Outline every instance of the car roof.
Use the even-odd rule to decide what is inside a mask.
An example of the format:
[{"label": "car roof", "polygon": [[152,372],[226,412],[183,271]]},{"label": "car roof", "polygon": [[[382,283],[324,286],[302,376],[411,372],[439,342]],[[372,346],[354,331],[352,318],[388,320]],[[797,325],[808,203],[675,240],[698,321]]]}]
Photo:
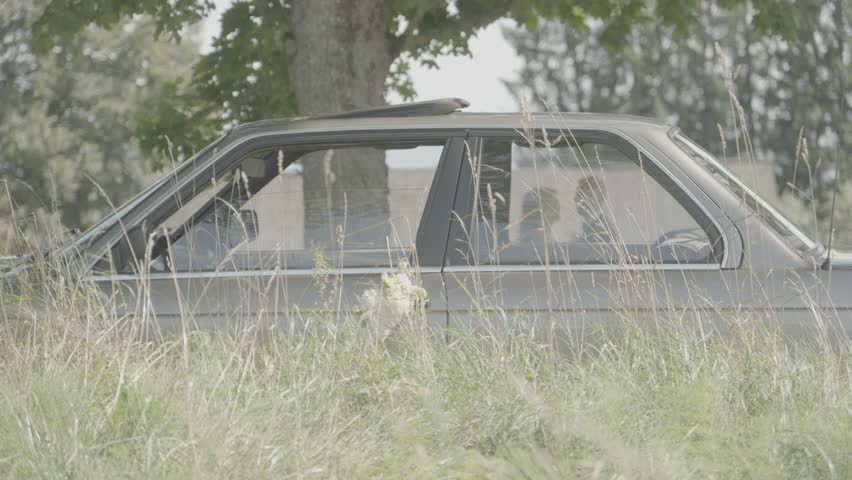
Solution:
[{"label": "car roof", "polygon": [[321,116],[262,120],[238,125],[227,133],[228,140],[232,141],[251,136],[278,133],[310,132],[352,130],[442,129],[496,129],[547,128],[573,129],[590,128],[636,128],[669,129],[672,125],[653,118],[621,114],[551,112],[529,113],[512,113],[462,112],[458,111],[470,105],[463,99],[449,98],[366,109]]}]

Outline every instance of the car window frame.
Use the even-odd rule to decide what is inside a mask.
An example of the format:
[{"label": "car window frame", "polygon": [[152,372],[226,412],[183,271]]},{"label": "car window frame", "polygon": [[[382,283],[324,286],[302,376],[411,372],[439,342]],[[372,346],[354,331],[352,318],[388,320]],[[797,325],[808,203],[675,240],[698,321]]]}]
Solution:
[{"label": "car window frame", "polygon": [[[715,263],[643,263],[621,264],[554,264],[548,265],[528,264],[498,265],[484,264],[470,265],[465,258],[475,258],[475,252],[470,237],[473,227],[473,214],[475,206],[477,184],[472,172],[475,153],[483,139],[522,139],[529,134],[517,129],[498,128],[492,129],[471,129],[467,143],[465,167],[460,174],[457,202],[454,206],[453,217],[443,270],[447,272],[482,271],[539,271],[544,269],[579,271],[652,270],[720,270],[725,268],[729,251],[727,236],[718,221],[659,160],[628,135],[620,131],[598,128],[574,128],[568,132],[557,127],[546,127],[535,130],[536,137],[541,138],[545,133],[550,139],[562,135],[596,141],[613,146],[621,151],[632,150],[640,153],[643,170],[679,204],[707,234],[712,246],[716,246]],[[632,154],[627,156],[638,165]]]},{"label": "car window frame", "polygon": [[[246,158],[254,153],[280,146],[306,148],[329,148],[367,144],[446,140],[415,237],[416,260],[421,270],[440,270],[445,254],[444,249],[425,248],[426,257],[420,251],[420,242],[433,235],[437,245],[445,245],[450,226],[448,210],[433,207],[437,195],[446,195],[456,192],[462,153],[467,130],[462,128],[421,128],[417,129],[385,129],[381,130],[361,129],[329,131],[264,132],[244,137],[224,147],[212,158],[188,172],[180,180],[170,182],[169,190],[148,201],[148,205],[137,205],[135,209],[116,221],[116,225],[106,235],[110,238],[102,242],[96,252],[88,251],[84,267],[92,280],[141,278],[139,273],[92,272],[93,267],[124,235],[133,226],[142,224],[157,225],[166,219],[192,198],[204,190],[197,185],[203,185],[216,176],[224,175],[233,170]],[[211,272],[144,272],[145,278],[210,276]],[[262,270],[214,271],[214,275],[228,276],[265,275],[271,273]],[[343,271],[371,272],[395,271],[395,267],[343,267]],[[420,233],[425,230],[432,230],[432,234]],[[447,181],[452,181],[452,185],[445,185]],[[436,183],[441,187],[435,191]],[[441,224],[445,230],[441,233]]]}]

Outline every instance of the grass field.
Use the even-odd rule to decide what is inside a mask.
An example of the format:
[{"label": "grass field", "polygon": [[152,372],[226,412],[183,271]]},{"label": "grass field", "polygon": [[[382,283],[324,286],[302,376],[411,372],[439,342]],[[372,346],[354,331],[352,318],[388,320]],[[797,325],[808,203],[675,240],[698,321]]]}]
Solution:
[{"label": "grass field", "polygon": [[145,342],[129,328],[117,328],[98,295],[81,287],[54,286],[46,310],[9,314],[16,297],[5,290],[0,348],[0,475],[10,478],[288,478],[851,478],[852,470],[852,349],[848,341],[824,342],[818,333],[789,343],[758,319],[744,319],[731,335],[704,334],[675,323],[652,331],[629,325],[619,333],[600,333],[583,353],[562,352],[554,355],[525,328],[476,332],[437,332],[415,316],[405,317],[389,333],[368,319],[334,327],[317,318],[308,332],[258,331],[249,327],[227,332],[187,333]]}]

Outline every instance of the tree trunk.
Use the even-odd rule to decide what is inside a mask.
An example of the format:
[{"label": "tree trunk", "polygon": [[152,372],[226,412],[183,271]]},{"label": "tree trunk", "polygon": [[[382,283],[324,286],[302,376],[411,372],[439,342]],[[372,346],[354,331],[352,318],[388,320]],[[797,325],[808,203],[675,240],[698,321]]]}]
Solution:
[{"label": "tree trunk", "polygon": [[[385,81],[392,62],[391,38],[387,31],[389,21],[383,0],[292,0],[291,27],[297,50],[289,67],[291,82],[298,101],[300,114],[309,116],[384,105]],[[312,155],[305,158],[303,182],[305,206],[305,244],[335,242],[338,228],[345,228],[346,242],[384,248],[389,215],[388,194],[388,174],[383,151],[369,149],[338,150],[333,155]]]}]

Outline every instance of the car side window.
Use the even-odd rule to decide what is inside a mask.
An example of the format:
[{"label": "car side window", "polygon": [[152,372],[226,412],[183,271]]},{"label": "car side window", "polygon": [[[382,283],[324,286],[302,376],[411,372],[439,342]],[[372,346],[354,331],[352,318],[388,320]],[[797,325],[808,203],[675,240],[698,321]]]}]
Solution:
[{"label": "car side window", "polygon": [[330,148],[295,150],[291,148],[272,149],[245,158],[237,168],[215,180],[163,222],[160,227],[169,239],[153,263],[153,270],[184,272],[235,270],[312,269],[320,262],[328,267],[389,267],[410,255],[432,182],[445,145],[441,143],[345,146]]},{"label": "car side window", "polygon": [[499,138],[482,138],[474,155],[476,160],[475,217],[471,235],[476,263],[481,265],[696,264],[718,263],[708,234],[681,204],[649,174],[638,151],[628,152],[599,139],[586,141],[570,136],[534,140]]}]

